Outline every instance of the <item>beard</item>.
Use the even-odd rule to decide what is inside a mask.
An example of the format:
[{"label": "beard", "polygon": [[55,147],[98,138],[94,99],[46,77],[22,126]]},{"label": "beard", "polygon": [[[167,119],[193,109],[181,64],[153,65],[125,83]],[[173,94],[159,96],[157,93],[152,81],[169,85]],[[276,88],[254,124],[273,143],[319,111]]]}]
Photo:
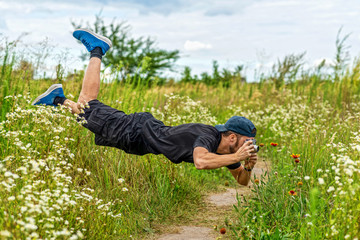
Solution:
[{"label": "beard", "polygon": [[239,139],[237,138],[236,142],[233,146],[229,146],[230,153],[234,153],[238,150],[234,149],[238,146],[238,143]]}]

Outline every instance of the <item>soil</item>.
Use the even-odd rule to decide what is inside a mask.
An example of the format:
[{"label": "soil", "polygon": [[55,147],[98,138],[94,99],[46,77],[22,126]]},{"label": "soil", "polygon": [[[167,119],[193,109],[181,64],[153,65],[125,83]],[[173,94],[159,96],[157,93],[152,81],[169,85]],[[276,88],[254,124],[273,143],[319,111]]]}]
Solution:
[{"label": "soil", "polygon": [[[240,199],[241,196],[249,196],[252,192],[252,183],[250,182],[248,186],[243,186],[239,185],[235,188],[225,187],[221,193],[212,193],[204,197],[204,204],[197,211],[193,219],[184,226],[178,226],[162,227],[162,234],[154,237],[153,239],[164,240],[202,240],[225,239],[230,239],[227,233],[223,234],[220,233],[220,228],[225,226],[225,222],[228,222],[232,218],[236,217],[233,206],[238,204],[237,195]],[[259,178],[259,175],[263,174],[267,171],[270,171],[268,162],[258,160],[258,162],[252,172],[252,176],[256,175],[256,178]]]}]

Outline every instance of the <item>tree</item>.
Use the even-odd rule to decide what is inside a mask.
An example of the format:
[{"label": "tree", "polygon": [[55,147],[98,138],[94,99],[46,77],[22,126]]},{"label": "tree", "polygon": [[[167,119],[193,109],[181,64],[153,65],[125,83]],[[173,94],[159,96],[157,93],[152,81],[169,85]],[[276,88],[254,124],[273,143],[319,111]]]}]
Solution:
[{"label": "tree", "polygon": [[191,75],[191,68],[187,66],[185,66],[183,73],[180,75],[182,75],[181,82],[188,83],[193,83],[193,79]]},{"label": "tree", "polygon": [[231,71],[225,68],[224,68],[222,72],[221,83],[222,81],[222,86],[226,88],[229,88],[231,84],[231,82],[233,79],[233,75]]},{"label": "tree", "polygon": [[215,59],[213,62],[213,66],[212,81],[212,85],[217,85],[220,81],[221,75],[220,77],[219,69],[219,65],[217,61]]},{"label": "tree", "polygon": [[[134,38],[130,36],[130,26],[124,22],[116,23],[114,19],[110,25],[105,25],[103,18],[100,15],[96,15],[96,19],[92,26],[87,22],[87,28],[99,34],[107,37],[111,40],[113,45],[103,58],[103,62],[105,66],[109,66],[114,71],[119,72],[117,81],[138,81],[138,77],[144,82],[150,82],[164,70],[172,70],[172,66],[179,58],[179,50],[169,51],[156,48],[156,42],[149,37],[145,38],[144,37]],[[78,24],[72,21],[72,26],[76,29],[82,27],[82,23]],[[89,56],[83,53],[82,58],[85,59]]]},{"label": "tree", "polygon": [[244,65],[239,65],[235,67],[234,74],[233,73],[234,78],[237,82],[244,83],[246,82],[246,77],[244,77],[242,72],[244,68]]}]

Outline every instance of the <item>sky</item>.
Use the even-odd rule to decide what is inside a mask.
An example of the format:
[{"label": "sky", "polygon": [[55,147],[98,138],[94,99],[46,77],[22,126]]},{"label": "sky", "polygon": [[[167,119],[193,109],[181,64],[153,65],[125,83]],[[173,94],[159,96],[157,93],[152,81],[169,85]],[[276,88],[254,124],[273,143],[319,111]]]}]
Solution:
[{"label": "sky", "polygon": [[[327,58],[329,64],[335,55],[335,42],[338,31],[342,28],[342,36],[350,34],[345,44],[351,46],[350,53],[352,58],[359,56],[360,50],[360,4],[354,0],[229,0],[218,1],[214,0],[151,0],[61,0],[31,0],[0,0],[0,39],[16,40],[22,33],[28,33],[21,40],[29,46],[34,46],[40,42],[46,41],[53,46],[51,53],[63,57],[68,68],[82,68],[85,63],[78,57],[85,49],[75,41],[70,33],[74,30],[70,22],[94,22],[95,16],[100,13],[106,23],[126,21],[131,27],[131,33],[133,37],[148,36],[156,40],[157,47],[168,50],[180,50],[180,60],[178,60],[173,73],[164,72],[166,76],[178,78],[185,65],[191,67],[193,74],[199,74],[204,71],[211,72],[213,60],[217,60],[221,68],[233,69],[238,65],[244,65],[246,75],[249,81],[258,81],[258,76],[255,72],[266,72],[273,63],[287,55],[306,52],[305,59],[308,66],[312,66]],[[49,69],[55,64],[49,61]]]}]

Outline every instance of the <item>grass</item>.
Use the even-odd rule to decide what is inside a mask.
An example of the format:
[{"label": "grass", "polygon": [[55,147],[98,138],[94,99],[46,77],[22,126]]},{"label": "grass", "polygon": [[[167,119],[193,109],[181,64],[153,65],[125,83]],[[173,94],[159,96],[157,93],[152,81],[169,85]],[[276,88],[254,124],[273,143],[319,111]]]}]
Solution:
[{"label": "grass", "polygon": [[[257,143],[265,143],[259,155],[271,162],[272,170],[254,186],[254,198],[240,199],[236,210],[239,218],[233,219],[232,237],[240,239],[321,239],[325,238],[342,239],[355,239],[359,234],[359,169],[360,131],[359,125],[360,97],[359,61],[355,59],[352,68],[346,69],[339,80],[334,81],[332,75],[319,72],[304,72],[299,79],[280,85],[276,82],[264,80],[259,83],[233,83],[231,88],[211,87],[201,84],[177,84],[149,87],[139,84],[127,84],[102,81],[99,99],[109,105],[129,113],[143,111],[149,111],[167,124],[174,125],[191,122],[199,122],[212,125],[225,122],[232,115],[242,115],[252,120],[258,129]],[[2,197],[0,201],[0,234],[11,239],[62,237],[66,239],[95,239],[101,236],[106,239],[142,238],[151,235],[157,230],[154,226],[171,224],[191,217],[205,192],[215,190],[227,181],[232,185],[236,184],[226,168],[209,171],[200,171],[190,164],[172,164],[163,156],[147,155],[141,157],[127,154],[117,149],[95,146],[93,142],[93,134],[80,126],[66,109],[30,106],[31,101],[57,80],[33,79],[33,67],[24,67],[10,44],[2,57],[0,97],[1,114],[0,137],[0,189]],[[70,75],[62,82],[67,96],[76,100],[80,91],[83,71]],[[295,163],[292,153],[300,154],[300,163]],[[271,142],[279,143],[276,147],[270,146]]]}]

